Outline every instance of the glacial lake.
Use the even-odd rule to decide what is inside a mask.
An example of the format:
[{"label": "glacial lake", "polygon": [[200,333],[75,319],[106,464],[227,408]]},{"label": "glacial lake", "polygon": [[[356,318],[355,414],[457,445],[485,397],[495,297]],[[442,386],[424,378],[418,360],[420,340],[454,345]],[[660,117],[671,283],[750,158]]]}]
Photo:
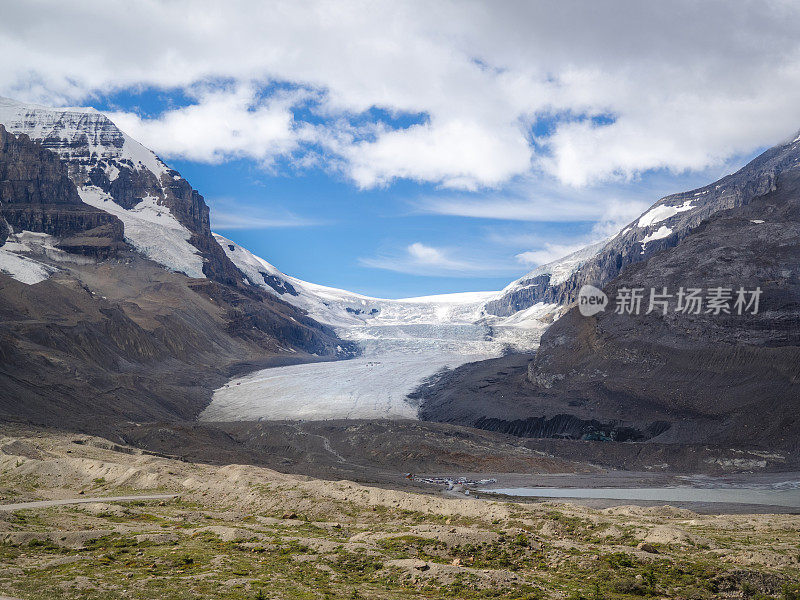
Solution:
[{"label": "glacial lake", "polygon": [[601,499],[641,501],[674,502],[726,503],[776,506],[800,509],[800,482],[788,482],[767,488],[728,487],[708,488],[686,487],[610,488],[544,488],[532,487],[480,489],[476,491],[522,497]]}]

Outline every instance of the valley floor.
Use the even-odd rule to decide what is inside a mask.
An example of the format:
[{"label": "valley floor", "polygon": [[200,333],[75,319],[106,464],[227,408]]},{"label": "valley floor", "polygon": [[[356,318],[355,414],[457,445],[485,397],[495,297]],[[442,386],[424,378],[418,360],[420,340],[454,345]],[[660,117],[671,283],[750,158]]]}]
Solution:
[{"label": "valley floor", "polygon": [[0,505],[40,500],[175,494],[175,498],[110,501],[0,511],[0,593],[23,599],[53,598],[114,599],[399,598],[797,598],[800,592],[800,515],[703,515],[667,506],[596,509],[566,503],[485,501],[378,488],[345,481],[328,481],[282,473],[263,467],[239,465],[216,466],[161,457],[100,438],[4,425],[0,433]]}]

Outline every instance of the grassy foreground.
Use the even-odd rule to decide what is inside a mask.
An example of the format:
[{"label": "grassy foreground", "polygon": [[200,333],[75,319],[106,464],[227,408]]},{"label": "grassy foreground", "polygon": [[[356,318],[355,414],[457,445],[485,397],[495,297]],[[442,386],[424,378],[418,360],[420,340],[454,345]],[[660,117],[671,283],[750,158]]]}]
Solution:
[{"label": "grassy foreground", "polygon": [[784,515],[701,515],[668,507],[620,507],[603,511],[556,503],[522,504],[446,498],[294,476],[251,466],[208,466],[152,456],[98,438],[5,427],[0,434],[0,504],[38,500],[173,492],[180,497],[162,501],[104,502],[0,512],[0,593],[23,599],[196,599],[200,598],[261,599],[495,598],[499,599],[702,598],[800,598],[800,517]]}]

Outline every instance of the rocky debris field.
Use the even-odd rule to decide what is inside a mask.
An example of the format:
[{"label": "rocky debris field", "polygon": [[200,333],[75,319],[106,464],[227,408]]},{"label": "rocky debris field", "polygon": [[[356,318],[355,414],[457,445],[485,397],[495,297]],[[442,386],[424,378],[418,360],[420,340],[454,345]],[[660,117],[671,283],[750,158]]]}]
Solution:
[{"label": "rocky debris field", "polygon": [[517,503],[451,498],[363,486],[349,481],[324,481],[253,466],[214,466],[159,457],[97,437],[5,426],[0,431],[0,504],[42,500],[164,494],[178,494],[174,499],[104,502],[0,512],[0,593],[24,599],[55,598],[232,598],[570,598],[800,598],[800,515],[702,515],[670,507],[621,507],[599,510],[559,503]]}]

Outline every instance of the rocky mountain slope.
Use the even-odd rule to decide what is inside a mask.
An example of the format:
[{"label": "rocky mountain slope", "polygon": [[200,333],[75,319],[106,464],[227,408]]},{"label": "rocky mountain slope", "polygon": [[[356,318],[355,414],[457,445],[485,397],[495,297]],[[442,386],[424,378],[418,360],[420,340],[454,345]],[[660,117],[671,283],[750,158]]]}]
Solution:
[{"label": "rocky mountain slope", "polygon": [[100,209],[87,205],[82,201],[68,176],[66,167],[55,155],[22,135],[18,138],[11,134],[0,123],[0,224],[0,243],[5,242],[11,231],[33,231],[59,237],[61,247],[74,252],[105,258],[116,253],[123,239],[123,224],[119,219]]},{"label": "rocky mountain slope", "polygon": [[[540,283],[545,297],[571,298],[584,282],[609,281],[603,288],[610,301],[605,310],[587,317],[575,306],[545,333],[535,357],[525,370],[524,360],[512,374],[504,365],[482,365],[486,373],[479,377],[476,367],[465,367],[453,387],[428,390],[421,414],[427,418],[532,436],[651,441],[669,443],[705,443],[755,447],[796,455],[800,447],[800,308],[800,139],[768,151],[737,173],[703,189],[662,200],[561,284],[549,287],[545,277]],[[680,293],[692,288],[700,289],[704,303],[698,310],[679,310]],[[736,305],[739,289],[760,292],[758,308]],[[633,241],[657,227],[671,229],[667,236],[654,242]],[[624,308],[632,290],[642,290],[640,312]],[[711,302],[715,289],[726,290],[728,300],[719,311]],[[651,290],[668,303],[648,312]],[[523,299],[539,287],[519,289],[507,298]],[[490,397],[481,388],[491,378]]]},{"label": "rocky mountain slope", "polygon": [[[554,404],[626,422],[655,436],[659,441],[676,442],[758,443],[795,452],[800,449],[800,224],[800,170],[794,169],[778,174],[773,190],[738,207],[719,212],[674,247],[626,270],[604,289],[610,298],[618,298],[624,289],[671,290],[674,295],[680,288],[732,289],[729,315],[706,304],[698,314],[675,311],[676,297],[665,315],[658,309],[649,314],[619,314],[613,309],[585,318],[575,308],[549,330],[527,376],[533,393],[540,398],[554,398]],[[758,312],[740,314],[734,303],[737,289],[761,290]]]},{"label": "rocky mountain slope", "polygon": [[[0,413],[0,418],[103,431],[121,420],[192,419],[207,405],[212,391],[238,369],[326,356],[333,358],[353,354],[355,348],[298,309],[257,288],[242,284],[242,277],[208,231],[208,208],[178,175],[166,169],[156,181],[151,168],[167,168],[125,136],[117,137],[105,118],[85,118],[66,111],[54,130],[36,109],[14,125],[24,126],[53,148],[53,152],[24,134],[15,137],[0,126]],[[193,271],[178,261],[189,258],[199,267]],[[98,207],[86,202],[87,196],[97,200]],[[104,172],[109,183],[96,179]]]}]

